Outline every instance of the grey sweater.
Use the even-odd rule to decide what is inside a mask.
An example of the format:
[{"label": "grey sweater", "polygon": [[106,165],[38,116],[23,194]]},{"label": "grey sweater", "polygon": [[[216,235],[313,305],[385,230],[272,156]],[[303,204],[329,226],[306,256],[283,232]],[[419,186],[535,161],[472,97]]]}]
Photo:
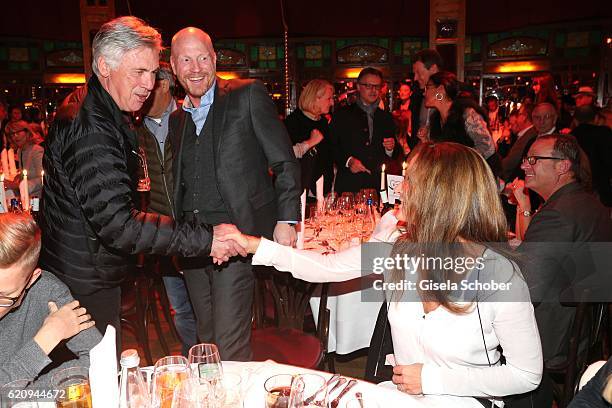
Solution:
[{"label": "grey sweater", "polygon": [[[49,272],[43,271],[39,278],[26,293],[21,305],[0,319],[0,386],[15,380],[22,379],[36,380],[35,385],[41,387],[49,387],[52,373],[58,369],[73,366],[89,367],[89,350],[101,341],[101,336],[95,327],[83,331],[68,340],[65,344],[77,358],[67,361],[54,361],[46,355],[33,339],[37,332],[41,328],[45,318],[49,315],[48,302],[52,301],[56,303],[58,308],[74,300],[67,286]],[[53,367],[50,373],[47,367]]]}]

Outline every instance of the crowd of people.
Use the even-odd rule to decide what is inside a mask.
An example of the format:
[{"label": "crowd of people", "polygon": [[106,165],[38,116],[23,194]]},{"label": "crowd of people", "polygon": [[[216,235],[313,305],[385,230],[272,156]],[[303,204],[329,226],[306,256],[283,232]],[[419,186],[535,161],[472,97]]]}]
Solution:
[{"label": "crowd of people", "polygon": [[[444,289],[419,290],[416,300],[406,301],[404,291],[389,291],[378,322],[389,341],[376,329],[372,344],[390,344],[394,359],[391,379],[401,392],[444,396],[468,406],[552,407],[552,384],[545,367],[566,357],[575,308],[562,302],[561,295],[578,282],[589,282],[603,294],[610,286],[606,279],[583,275],[584,247],[591,243],[612,242],[612,129],[600,122],[610,116],[595,105],[593,88],[579,87],[573,114],[565,112],[549,73],[533,78],[533,97],[525,98],[517,109],[507,112],[490,96],[483,108],[453,73],[445,71],[441,56],[434,50],[420,50],[413,63],[414,80],[401,83],[395,108],[385,106],[385,79],[380,69],[364,67],[357,78],[355,102],[334,108],[334,86],[325,79],[312,79],[301,91],[298,108],[281,121],[263,83],[249,79],[224,80],[216,75],[217,58],[210,35],[198,28],[186,27],[172,37],[169,63],[160,62],[161,34],[136,17],[120,17],[104,24],[93,40],[93,72],[87,86],[70,95],[59,109],[47,135],[11,112],[11,120],[2,124],[4,145],[14,147],[20,166],[31,174],[29,190],[43,196],[39,227],[26,214],[0,214],[0,340],[6,346],[0,354],[0,385],[22,377],[43,382],[57,366],[88,364],[88,352],[109,324],[120,328],[121,286],[135,264],[135,256],[145,254],[162,275],[185,353],[196,342],[217,344],[222,360],[251,360],[250,339],[254,285],[253,265],[269,265],[310,282],[344,281],[364,275],[359,246],[328,255],[295,249],[297,224],[300,220],[300,196],[305,191],[320,201],[325,194],[378,189],[383,164],[389,174],[406,174],[401,189],[401,206],[383,216],[369,242],[384,243],[386,254],[468,255],[487,258],[484,269],[471,269],[466,279],[494,279],[512,285],[512,300],[463,293],[459,298]],[[440,283],[459,279],[455,272],[423,267],[384,276],[385,281],[400,282],[408,272],[423,281]],[[507,242],[511,230],[522,242],[515,251]],[[181,103],[176,99],[178,84],[186,94]],[[74,358],[52,350],[67,347]],[[4,185],[14,189],[19,178]]]}]

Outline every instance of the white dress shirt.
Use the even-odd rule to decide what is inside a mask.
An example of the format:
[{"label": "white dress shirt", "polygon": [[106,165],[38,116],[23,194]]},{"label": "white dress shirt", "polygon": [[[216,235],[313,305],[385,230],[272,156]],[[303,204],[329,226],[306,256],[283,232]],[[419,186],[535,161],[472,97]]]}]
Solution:
[{"label": "white dress shirt", "polygon": [[[455,314],[442,307],[425,314],[421,302],[390,301],[388,314],[392,332],[396,364],[402,365],[423,363],[421,377],[423,394],[431,394],[470,397],[491,397],[524,393],[535,389],[541,380],[543,363],[540,339],[527,286],[514,264],[488,248],[485,252],[486,258],[494,260],[481,271],[482,276],[492,269],[496,277],[508,276],[506,282],[511,282],[517,298],[528,301],[503,302],[483,301],[464,314]],[[356,246],[334,254],[323,255],[318,253],[286,247],[262,238],[258,249],[253,258],[253,265],[270,265],[281,271],[289,271],[297,278],[313,282],[338,282],[366,275],[372,271],[362,271],[361,259],[361,247]],[[400,235],[394,229],[393,221],[386,213],[370,241],[392,242]],[[507,364],[499,365],[498,345],[502,345]],[[471,398],[474,407],[481,407],[480,403]]]}]

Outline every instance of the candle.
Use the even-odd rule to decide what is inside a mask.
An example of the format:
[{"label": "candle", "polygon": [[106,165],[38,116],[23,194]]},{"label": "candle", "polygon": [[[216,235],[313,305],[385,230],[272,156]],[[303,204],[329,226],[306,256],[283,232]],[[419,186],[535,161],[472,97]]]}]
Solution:
[{"label": "candle", "polygon": [[2,171],[3,175],[7,175],[8,176],[10,174],[8,160],[8,153],[6,148],[5,148],[0,152],[2,167]]},{"label": "candle", "polygon": [[406,172],[407,164],[405,160],[402,165],[402,177],[405,177],[406,176]]},{"label": "candle", "polygon": [[385,164],[382,165],[381,180],[380,191],[384,191],[385,189]]},{"label": "candle", "polygon": [[29,192],[28,187],[27,170],[23,170],[23,176],[22,180],[19,185],[19,188],[22,205],[23,211],[28,211],[29,209]]},{"label": "candle", "polygon": [[9,147],[8,152],[8,157],[9,173],[9,177],[12,179],[17,175],[17,171],[15,161],[15,154],[13,149]]},{"label": "candle", "polygon": [[41,186],[44,187],[44,174],[45,174],[44,170],[41,170]]},{"label": "candle", "polygon": [[8,211],[7,209],[7,205],[4,186],[4,173],[3,173],[1,174],[0,175],[0,213],[4,213]]}]

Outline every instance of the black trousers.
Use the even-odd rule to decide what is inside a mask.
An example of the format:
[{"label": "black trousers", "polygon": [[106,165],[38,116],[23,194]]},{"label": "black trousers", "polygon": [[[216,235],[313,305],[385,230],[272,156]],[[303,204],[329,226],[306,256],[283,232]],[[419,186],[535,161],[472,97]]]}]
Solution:
[{"label": "black trousers", "polygon": [[121,309],[121,287],[114,287],[116,288],[101,289],[89,295],[83,295],[73,294],[74,298],[80,302],[81,306],[85,307],[95,322],[96,327],[103,336],[108,325],[112,325],[116,330],[117,353],[119,356],[122,350],[120,317]]},{"label": "black trousers", "polygon": [[222,360],[251,361],[252,353],[250,344],[251,334],[252,308],[254,285],[254,276],[252,271],[251,258],[236,257],[219,266],[213,264],[211,258],[202,258],[181,261],[187,287],[196,318],[198,341],[205,343],[213,343],[217,345]]}]

